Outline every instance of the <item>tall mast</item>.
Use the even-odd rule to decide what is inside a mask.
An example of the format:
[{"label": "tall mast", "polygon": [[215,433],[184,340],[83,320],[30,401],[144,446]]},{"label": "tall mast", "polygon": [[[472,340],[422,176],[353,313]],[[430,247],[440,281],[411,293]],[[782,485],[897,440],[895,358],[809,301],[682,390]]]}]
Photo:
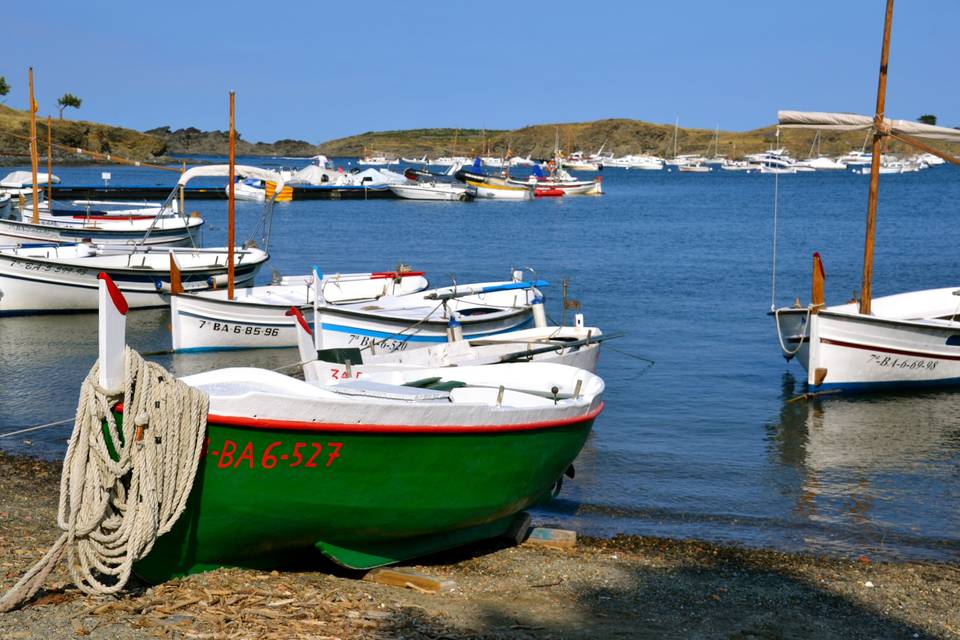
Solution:
[{"label": "tall mast", "polygon": [[32,171],[32,193],[33,215],[32,220],[33,224],[39,224],[38,180],[38,153],[37,146],[36,115],[37,107],[34,96],[33,73],[32,66],[29,69],[29,90],[30,134],[31,167]]},{"label": "tall mast", "polygon": [[677,154],[678,130],[679,116],[677,116],[675,121],[674,142],[673,157],[676,158]]},{"label": "tall mast", "polygon": [[234,279],[235,275],[234,254],[235,232],[235,94],[232,90],[229,94],[229,162],[228,178],[229,182],[228,197],[228,233],[227,248],[228,271],[227,296],[229,300],[234,300]]},{"label": "tall mast", "polygon": [[871,314],[871,290],[879,179],[880,161],[882,143],[887,133],[884,120],[890,37],[894,0],[887,0],[878,84],[872,153],[864,252],[861,298],[859,308],[861,314]]}]

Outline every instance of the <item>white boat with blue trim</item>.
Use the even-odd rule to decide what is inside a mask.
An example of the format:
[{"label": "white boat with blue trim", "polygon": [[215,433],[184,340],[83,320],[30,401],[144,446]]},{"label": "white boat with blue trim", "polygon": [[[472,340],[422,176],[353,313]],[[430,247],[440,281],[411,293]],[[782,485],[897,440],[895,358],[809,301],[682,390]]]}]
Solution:
[{"label": "white boat with blue trim", "polygon": [[402,351],[448,341],[448,329],[452,319],[458,321],[464,338],[468,340],[487,337],[525,328],[533,324],[534,307],[543,304],[543,295],[538,289],[549,284],[545,281],[522,281],[516,275],[513,281],[459,285],[424,291],[405,296],[384,297],[373,304],[360,303],[318,306],[315,313],[319,343],[326,348],[358,348],[372,351]]},{"label": "white boat with blue trim", "polygon": [[284,277],[270,285],[238,288],[231,300],[226,289],[178,294],[170,297],[172,347],[175,352],[188,352],[239,349],[292,347],[296,345],[296,335],[293,320],[284,314],[292,305],[306,312],[314,308],[315,292],[319,290],[321,303],[333,305],[362,301],[373,302],[383,297],[409,294],[426,289],[429,283],[422,273],[402,269],[394,272],[385,272],[305,275]]},{"label": "white boat with blue trim", "polygon": [[299,355],[305,381],[332,384],[343,380],[363,378],[392,371],[444,367],[453,367],[538,361],[572,366],[595,373],[601,343],[608,338],[596,327],[585,327],[582,314],[576,314],[574,326],[547,326],[545,314],[534,310],[534,328],[504,333],[468,341],[463,339],[459,324],[452,318],[448,328],[448,341],[417,349],[387,352],[374,352],[357,348],[325,348],[319,336],[298,308],[292,306],[287,312],[296,322]]}]

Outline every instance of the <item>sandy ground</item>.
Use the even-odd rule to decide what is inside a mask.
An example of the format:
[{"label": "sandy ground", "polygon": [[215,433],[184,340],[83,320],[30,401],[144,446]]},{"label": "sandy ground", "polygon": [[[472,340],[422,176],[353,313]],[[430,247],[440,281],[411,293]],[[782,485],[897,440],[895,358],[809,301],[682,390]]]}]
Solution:
[{"label": "sandy ground", "polygon": [[[866,557],[842,560],[720,546],[707,543],[623,536],[612,539],[581,539],[574,549],[558,550],[526,545],[515,547],[489,544],[400,568],[455,583],[441,594],[372,583],[325,565],[268,573],[230,568],[150,587],[133,583],[120,598],[87,597],[69,585],[65,570],[58,569],[30,607],[0,616],[0,638],[286,638],[739,638],[960,638],[960,568],[940,564],[875,562]],[[0,589],[10,587],[57,536],[54,524],[60,465],[0,454]]]}]

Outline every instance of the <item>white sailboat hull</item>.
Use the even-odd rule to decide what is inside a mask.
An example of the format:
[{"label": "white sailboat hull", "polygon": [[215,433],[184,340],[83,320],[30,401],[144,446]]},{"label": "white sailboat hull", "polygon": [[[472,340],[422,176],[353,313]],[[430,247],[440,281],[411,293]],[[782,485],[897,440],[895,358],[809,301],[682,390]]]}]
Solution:
[{"label": "white sailboat hull", "polygon": [[192,237],[194,243],[198,243],[200,229],[203,223],[201,219],[192,219],[185,225],[181,218],[162,218],[154,227],[149,236],[145,238],[146,232],[150,225],[151,220],[116,220],[100,221],[88,224],[63,224],[42,219],[38,224],[22,220],[0,219],[0,244],[51,243],[63,244],[87,241],[100,245],[141,246],[190,246]]},{"label": "white sailboat hull", "polygon": [[[91,251],[89,256],[77,256],[78,247],[65,246],[38,249],[0,251],[0,316],[42,313],[92,311],[98,308],[98,273],[109,273],[127,299],[131,308],[157,307],[167,305],[170,283],[169,258],[165,250],[130,254]],[[216,253],[208,251],[198,254],[180,249],[179,259],[190,264],[183,264],[182,277],[186,287],[207,287],[210,279],[218,281],[225,277],[226,267],[222,259],[218,265],[208,257]],[[252,280],[258,270],[268,257],[265,252],[254,249],[237,249],[236,281],[241,284]],[[203,259],[194,259],[197,254]]]},{"label": "white sailboat hull", "polygon": [[954,288],[921,291],[878,298],[873,301],[874,315],[861,315],[853,304],[841,305],[808,316],[804,309],[779,310],[775,315],[787,349],[802,345],[797,355],[800,364],[806,368],[808,386],[813,390],[840,390],[848,392],[893,389],[926,385],[960,385],[960,323],[954,319],[960,299],[952,295]]},{"label": "white sailboat hull", "polygon": [[548,327],[520,330],[471,341],[446,342],[425,348],[372,355],[364,354],[362,363],[353,363],[349,368],[344,364],[313,359],[316,355],[302,349],[300,353],[305,380],[330,384],[350,378],[362,378],[389,371],[499,364],[504,357],[545,346],[556,345],[556,349],[530,356],[530,361],[562,364],[595,373],[601,342],[596,342],[565,349],[564,342],[600,337],[602,333],[597,327]]},{"label": "white sailboat hull", "polygon": [[[225,291],[209,291],[170,297],[172,344],[174,351],[181,352],[263,348],[284,348],[297,346],[294,319],[286,314],[292,305],[310,317],[313,306],[312,275],[285,278],[283,284],[237,289],[234,301],[227,300]],[[417,273],[402,277],[399,284],[394,278],[370,277],[377,274],[345,274],[341,277],[333,276],[321,280],[321,297],[329,303],[359,300],[372,301],[381,296],[410,294],[428,287],[427,280]]]}]

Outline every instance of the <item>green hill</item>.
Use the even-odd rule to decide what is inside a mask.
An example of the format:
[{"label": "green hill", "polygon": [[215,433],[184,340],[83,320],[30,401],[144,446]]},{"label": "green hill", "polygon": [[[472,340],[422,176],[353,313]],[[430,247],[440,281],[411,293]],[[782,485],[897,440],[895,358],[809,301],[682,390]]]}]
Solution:
[{"label": "green hill", "polygon": [[[646,152],[664,156],[673,156],[674,126],[627,119],[608,119],[590,122],[532,125],[510,131],[467,129],[417,129],[394,131],[370,132],[324,142],[319,145],[321,152],[331,156],[355,156],[374,151],[396,156],[419,157],[425,154],[431,157],[443,155],[469,155],[483,153],[485,148],[493,156],[531,154],[535,159],[552,156],[556,139],[564,153],[580,150],[591,154],[602,147],[618,155]],[[742,132],[719,131],[719,153],[732,158],[768,149],[776,144],[776,126],[770,126]],[[677,153],[714,153],[714,130],[681,128],[677,131]],[[827,155],[839,155],[864,144],[864,134],[825,132],[821,135],[820,151]],[[804,130],[781,130],[780,143],[797,157],[807,157],[816,132]],[[895,143],[888,149],[895,153],[904,151],[901,146]]]}]

